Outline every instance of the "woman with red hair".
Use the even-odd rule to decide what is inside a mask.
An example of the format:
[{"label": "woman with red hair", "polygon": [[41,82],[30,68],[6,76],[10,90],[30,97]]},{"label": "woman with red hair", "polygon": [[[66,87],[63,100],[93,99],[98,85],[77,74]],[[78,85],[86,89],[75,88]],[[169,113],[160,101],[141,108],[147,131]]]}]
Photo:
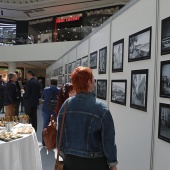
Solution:
[{"label": "woman with red hair", "polygon": [[[72,71],[71,77],[71,81],[73,85],[73,88],[76,93],[76,95],[68,99],[68,105],[66,109],[66,113],[64,126],[63,133],[60,150],[60,155],[64,155],[64,170],[117,170],[117,151],[115,141],[115,134],[114,123],[110,112],[107,106],[95,98],[95,97],[92,93],[94,89],[95,82],[91,68],[81,66]],[[58,120],[59,124],[58,128],[57,141],[59,140],[62,118],[66,102],[62,106],[59,112],[59,116]]]}]

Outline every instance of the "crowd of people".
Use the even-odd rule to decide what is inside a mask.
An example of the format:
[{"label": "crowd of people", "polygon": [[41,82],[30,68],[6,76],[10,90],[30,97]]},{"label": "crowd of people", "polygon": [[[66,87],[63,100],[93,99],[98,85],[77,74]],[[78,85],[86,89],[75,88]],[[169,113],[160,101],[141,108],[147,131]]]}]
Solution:
[{"label": "crowd of people", "polygon": [[[42,110],[43,124],[43,128],[47,128],[51,115],[53,115],[56,122],[58,118],[58,123],[57,144],[59,143],[59,139],[64,110],[66,110],[66,114],[65,118],[64,127],[60,149],[60,154],[63,158],[64,162],[64,170],[117,170],[117,150],[115,142],[115,131],[114,122],[107,106],[97,99],[93,93],[95,84],[95,82],[91,68],[79,66],[80,67],[75,68],[71,74],[71,83],[66,83],[60,89],[57,85],[57,79],[53,78],[50,81],[50,86],[43,89],[39,81],[36,79],[35,74],[32,70],[27,70],[26,74],[27,80],[23,88],[19,81],[21,77],[20,73],[16,71],[8,74],[9,81],[5,83],[0,74],[0,100],[1,98],[0,109],[5,105],[5,116],[9,116],[12,120],[12,116],[19,116],[19,108],[22,96],[25,110],[25,114],[29,115],[29,121],[37,132],[37,108],[39,104],[40,95],[43,102]],[[52,94],[55,94],[58,98],[55,109],[51,110],[48,106],[48,103]],[[42,136],[42,145],[45,146],[44,140]]]}]

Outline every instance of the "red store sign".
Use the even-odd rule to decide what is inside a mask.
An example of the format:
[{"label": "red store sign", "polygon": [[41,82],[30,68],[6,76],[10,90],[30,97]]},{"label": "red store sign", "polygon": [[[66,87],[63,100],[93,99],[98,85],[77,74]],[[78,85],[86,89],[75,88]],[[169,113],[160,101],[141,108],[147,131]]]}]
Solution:
[{"label": "red store sign", "polygon": [[60,23],[69,22],[76,21],[80,20],[80,16],[76,16],[78,17],[73,17],[69,18],[71,17],[67,18],[63,18],[63,19],[56,18],[56,23]]}]

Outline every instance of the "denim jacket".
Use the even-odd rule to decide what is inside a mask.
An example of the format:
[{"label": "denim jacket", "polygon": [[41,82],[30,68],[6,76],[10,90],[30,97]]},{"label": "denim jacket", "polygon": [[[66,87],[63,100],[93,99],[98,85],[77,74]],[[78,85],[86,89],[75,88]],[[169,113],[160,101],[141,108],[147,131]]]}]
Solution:
[{"label": "denim jacket", "polygon": [[[60,150],[61,148],[61,153],[74,155],[88,158],[101,157],[106,156],[109,166],[115,166],[117,163],[117,150],[115,142],[115,134],[114,123],[110,112],[106,105],[99,101],[95,97],[92,93],[80,93],[73,97],[68,99],[68,106],[66,110],[66,114],[63,132],[62,140]],[[58,124],[58,128],[57,141],[59,140],[60,131],[63,113],[66,101],[62,106],[59,112]]]}]

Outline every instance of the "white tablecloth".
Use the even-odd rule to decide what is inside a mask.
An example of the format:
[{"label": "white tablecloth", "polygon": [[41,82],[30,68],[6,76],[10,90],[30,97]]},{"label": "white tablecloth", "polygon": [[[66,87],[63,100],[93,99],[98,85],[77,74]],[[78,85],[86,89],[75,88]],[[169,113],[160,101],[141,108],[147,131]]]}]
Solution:
[{"label": "white tablecloth", "polygon": [[24,135],[23,138],[18,139],[13,141],[7,142],[0,141],[0,170],[42,170],[42,166],[41,157],[39,149],[37,137],[34,131],[32,134]]}]

